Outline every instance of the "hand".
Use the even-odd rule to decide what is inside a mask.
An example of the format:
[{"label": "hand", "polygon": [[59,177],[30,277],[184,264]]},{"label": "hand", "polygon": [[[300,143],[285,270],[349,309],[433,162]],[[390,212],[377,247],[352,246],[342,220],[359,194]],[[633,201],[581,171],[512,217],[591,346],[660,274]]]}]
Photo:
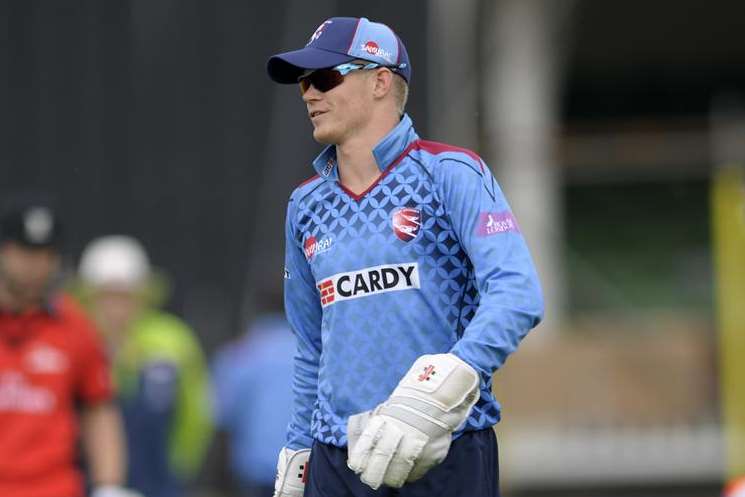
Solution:
[{"label": "hand", "polygon": [[138,492],[131,490],[125,488],[120,486],[114,485],[102,485],[94,488],[91,494],[91,497],[143,497],[143,495]]},{"label": "hand", "polygon": [[275,483],[274,497],[303,497],[304,490],[309,468],[310,449],[303,449],[296,451],[286,448],[284,448],[280,451],[277,468],[277,475]]},{"label": "hand", "polygon": [[471,409],[479,397],[479,376],[473,368],[453,354],[421,355],[406,374],[388,399],[373,410],[351,416],[348,423],[348,465],[370,488],[377,489],[383,484],[397,488],[420,478],[430,469],[444,460],[450,447],[453,432],[465,422]]}]

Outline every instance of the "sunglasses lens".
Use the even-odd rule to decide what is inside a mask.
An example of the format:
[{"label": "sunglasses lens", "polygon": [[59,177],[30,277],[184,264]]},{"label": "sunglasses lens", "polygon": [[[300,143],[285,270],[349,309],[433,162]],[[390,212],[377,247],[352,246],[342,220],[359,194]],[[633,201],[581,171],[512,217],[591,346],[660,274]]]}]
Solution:
[{"label": "sunglasses lens", "polygon": [[318,90],[322,92],[326,92],[334,88],[339,85],[344,81],[344,77],[337,71],[330,69],[321,69],[313,72],[306,77],[301,79],[299,82],[301,94],[304,94],[309,88],[311,84]]}]

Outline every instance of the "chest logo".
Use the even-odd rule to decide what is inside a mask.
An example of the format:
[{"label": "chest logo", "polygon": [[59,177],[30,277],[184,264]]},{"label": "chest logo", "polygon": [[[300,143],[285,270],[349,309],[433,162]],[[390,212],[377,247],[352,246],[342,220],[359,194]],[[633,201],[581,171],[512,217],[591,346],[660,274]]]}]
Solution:
[{"label": "chest logo", "polygon": [[48,374],[54,374],[64,372],[68,367],[68,358],[63,352],[53,347],[46,345],[41,345],[32,349],[26,356],[26,363],[29,370],[35,373]]},{"label": "chest logo", "polygon": [[309,236],[304,243],[304,252],[307,260],[310,261],[314,258],[314,256],[322,253],[328,251],[331,247],[333,243],[333,239],[330,237],[324,237],[319,240],[314,236]]},{"label": "chest logo", "polygon": [[339,273],[317,283],[320,294],[322,308],[340,301],[354,299],[387,292],[420,288],[420,283],[417,263],[406,263],[402,264],[386,265],[365,268],[358,271]]},{"label": "chest logo", "polygon": [[405,242],[408,242],[416,238],[420,230],[422,222],[422,217],[421,210],[417,208],[403,207],[394,211],[392,215],[392,228],[396,237]]},{"label": "chest logo", "polygon": [[53,410],[56,404],[53,392],[41,386],[37,386],[28,381],[22,373],[11,371],[0,373],[0,413],[4,412],[41,413],[47,413]]}]

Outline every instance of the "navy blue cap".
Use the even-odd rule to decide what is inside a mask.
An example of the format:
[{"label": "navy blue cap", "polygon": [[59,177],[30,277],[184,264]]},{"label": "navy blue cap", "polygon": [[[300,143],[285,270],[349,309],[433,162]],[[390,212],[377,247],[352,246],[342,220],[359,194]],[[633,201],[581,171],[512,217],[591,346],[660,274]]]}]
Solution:
[{"label": "navy blue cap", "polygon": [[305,71],[332,67],[358,59],[370,61],[392,68],[409,83],[411,75],[411,68],[407,51],[400,39],[388,26],[380,23],[372,22],[365,18],[335,17],[325,21],[317,28],[304,48],[271,56],[267,64],[267,68],[270,78],[276,82],[284,84],[294,84]]},{"label": "navy blue cap", "polygon": [[0,218],[0,241],[13,241],[32,248],[60,248],[62,241],[62,227],[57,217],[49,204],[42,202],[31,202],[29,203],[19,203],[6,207]]}]

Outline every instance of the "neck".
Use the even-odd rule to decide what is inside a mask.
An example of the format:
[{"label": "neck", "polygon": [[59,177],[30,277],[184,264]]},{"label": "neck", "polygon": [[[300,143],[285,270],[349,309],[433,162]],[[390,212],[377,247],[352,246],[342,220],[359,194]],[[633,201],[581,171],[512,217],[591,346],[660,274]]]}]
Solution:
[{"label": "neck", "polygon": [[20,312],[28,310],[34,307],[34,305],[30,305],[17,298],[2,279],[0,279],[0,311],[9,312]]},{"label": "neck", "polygon": [[15,310],[15,303],[11,296],[1,281],[0,282],[0,311],[10,312]]},{"label": "neck", "polygon": [[340,181],[344,186],[355,193],[359,193],[365,190],[380,176],[381,172],[373,154],[374,147],[399,123],[395,115],[388,114],[382,118],[370,118],[368,126],[336,146],[338,168]]}]

